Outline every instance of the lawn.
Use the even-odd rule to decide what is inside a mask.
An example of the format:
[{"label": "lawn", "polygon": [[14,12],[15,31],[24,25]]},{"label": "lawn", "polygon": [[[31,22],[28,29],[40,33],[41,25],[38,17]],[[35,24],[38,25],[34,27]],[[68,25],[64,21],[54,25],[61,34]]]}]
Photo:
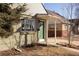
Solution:
[{"label": "lawn", "polygon": [[3,51],[0,52],[0,55],[3,56],[75,56],[79,55],[79,53],[76,53],[65,49],[61,47],[49,46],[37,46],[33,47],[28,47],[20,48],[22,51],[23,52],[19,52],[14,49]]}]

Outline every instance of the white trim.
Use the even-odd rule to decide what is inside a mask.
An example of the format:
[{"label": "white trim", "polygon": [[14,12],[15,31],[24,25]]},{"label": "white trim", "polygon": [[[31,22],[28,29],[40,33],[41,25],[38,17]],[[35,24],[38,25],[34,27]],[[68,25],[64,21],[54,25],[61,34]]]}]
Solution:
[{"label": "white trim", "polygon": [[57,29],[56,28],[57,28],[56,23],[56,21],[55,21],[55,43],[57,43],[57,36],[56,38],[57,32],[56,34]]}]

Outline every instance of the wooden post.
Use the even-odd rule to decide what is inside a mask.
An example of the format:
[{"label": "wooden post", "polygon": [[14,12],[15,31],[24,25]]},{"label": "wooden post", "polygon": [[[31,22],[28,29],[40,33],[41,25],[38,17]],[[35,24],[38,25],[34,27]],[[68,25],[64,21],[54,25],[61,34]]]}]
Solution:
[{"label": "wooden post", "polygon": [[55,30],[54,28],[55,32],[54,31],[55,35],[55,43],[57,43],[57,39],[56,35],[57,35],[56,31],[57,31],[56,20],[55,22]]},{"label": "wooden post", "polygon": [[48,20],[46,20],[45,24],[46,22],[45,29],[45,36],[46,44],[48,45],[47,41],[48,39]]}]

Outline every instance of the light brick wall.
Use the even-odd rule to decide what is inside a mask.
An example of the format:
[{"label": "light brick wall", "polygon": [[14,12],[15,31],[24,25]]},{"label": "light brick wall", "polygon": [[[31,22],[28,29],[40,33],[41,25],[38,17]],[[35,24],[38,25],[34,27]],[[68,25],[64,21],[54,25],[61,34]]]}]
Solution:
[{"label": "light brick wall", "polygon": [[[18,43],[19,43],[19,39],[20,33],[15,31],[17,31],[17,30],[21,25],[21,23],[18,24],[13,26],[14,30],[14,32],[17,32],[7,38],[1,38],[0,36],[0,51],[1,51],[13,48],[13,47],[17,47]],[[32,35],[28,35],[27,39],[28,37],[28,44],[30,44],[34,42],[35,44],[36,40],[36,37],[37,39],[36,34],[36,33]],[[21,35],[21,44],[20,42],[21,46],[24,45],[25,41],[25,35]]]},{"label": "light brick wall", "polygon": [[62,26],[62,37],[67,37],[69,32],[68,33],[67,27],[64,23]]},{"label": "light brick wall", "polygon": [[62,33],[62,37],[67,37],[68,35],[68,31],[67,30],[63,30]]}]

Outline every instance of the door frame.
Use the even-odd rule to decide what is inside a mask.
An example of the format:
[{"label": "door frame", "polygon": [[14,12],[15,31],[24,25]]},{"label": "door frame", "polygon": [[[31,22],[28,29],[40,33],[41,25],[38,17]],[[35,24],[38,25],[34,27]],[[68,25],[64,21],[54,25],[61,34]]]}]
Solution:
[{"label": "door frame", "polygon": [[40,22],[43,22],[43,39],[40,39],[39,36],[39,31],[37,32],[38,36],[38,43],[40,40],[44,40],[45,42],[45,21],[44,20],[40,20]]}]

